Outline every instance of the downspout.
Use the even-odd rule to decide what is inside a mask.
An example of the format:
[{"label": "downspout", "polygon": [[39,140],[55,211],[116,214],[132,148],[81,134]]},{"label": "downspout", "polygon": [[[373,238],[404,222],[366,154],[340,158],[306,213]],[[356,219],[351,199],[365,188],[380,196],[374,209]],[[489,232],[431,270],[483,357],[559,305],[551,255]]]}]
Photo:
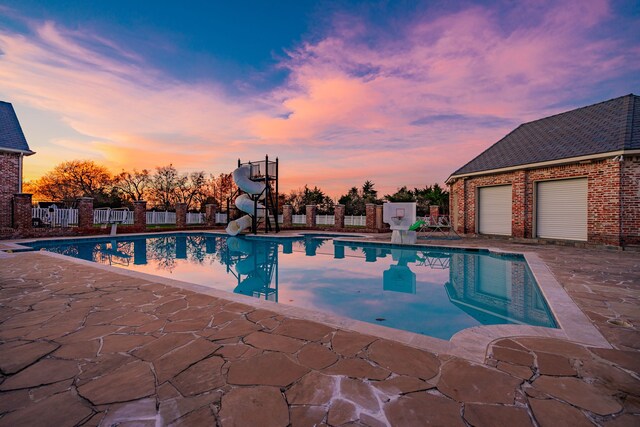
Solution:
[{"label": "downspout", "polygon": [[22,179],[23,165],[23,161],[24,153],[20,153],[19,159],[18,184],[18,193],[22,193],[22,183],[23,177]]},{"label": "downspout", "polygon": [[620,233],[618,239],[620,246],[624,248],[624,198],[623,185],[624,175],[623,171],[624,165],[624,159],[623,155],[619,155],[619,196],[620,204],[619,221]]}]

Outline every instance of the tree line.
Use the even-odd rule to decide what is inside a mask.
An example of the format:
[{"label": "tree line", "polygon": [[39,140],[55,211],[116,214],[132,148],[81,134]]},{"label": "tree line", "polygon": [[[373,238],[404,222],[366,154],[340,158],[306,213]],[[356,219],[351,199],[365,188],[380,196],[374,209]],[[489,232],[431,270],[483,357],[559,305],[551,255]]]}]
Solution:
[{"label": "tree line", "polygon": [[236,189],[231,173],[211,174],[207,175],[204,171],[181,173],[171,164],[155,168],[153,172],[147,169],[126,171],[113,175],[103,166],[88,160],[74,160],[61,163],[35,181],[25,182],[24,191],[34,194],[34,200],[58,202],[68,207],[73,206],[78,197],[93,197],[95,207],[107,206],[112,207],[133,206],[134,201],[147,200],[149,209],[170,210],[178,203],[186,203],[189,210],[203,210],[207,203],[216,203],[221,207]]},{"label": "tree line", "polygon": [[[393,202],[416,202],[417,215],[428,215],[430,206],[439,206],[443,213],[448,213],[449,203],[449,192],[436,183],[431,186],[420,188],[408,189],[405,185],[392,194],[387,194],[380,198],[373,182],[368,180],[360,187],[353,187],[337,199],[337,203],[345,206],[345,215],[366,215],[366,204],[380,204],[386,201]],[[304,214],[306,205],[317,205],[317,214],[333,214],[335,205],[333,199],[325,194],[321,189],[315,186],[311,189],[306,184],[304,187],[290,192],[282,201],[291,204],[295,214]]]},{"label": "tree line", "polygon": [[[149,209],[172,210],[177,203],[186,203],[189,210],[204,211],[206,204],[214,203],[225,210],[227,200],[237,189],[231,173],[209,174],[203,171],[181,173],[171,164],[165,166],[157,167],[152,171],[147,169],[126,171],[113,175],[103,166],[89,160],[71,160],[58,165],[38,179],[24,183],[24,191],[33,194],[35,200],[56,202],[71,208],[79,197],[93,197],[95,207],[132,207],[135,201],[146,200]],[[448,192],[436,184],[411,190],[406,187],[401,187],[393,194],[388,194],[380,198],[373,182],[368,180],[360,187],[352,187],[343,195],[337,199],[337,203],[345,205],[345,214],[350,215],[365,215],[365,205],[371,203],[378,204],[384,201],[401,202],[416,201],[419,216],[427,214],[430,205],[438,205],[446,212],[448,208]],[[319,214],[330,214],[334,212],[335,201],[315,185],[312,189],[307,185],[279,196],[279,205],[291,204],[295,214],[304,214],[306,205],[317,205]]]}]

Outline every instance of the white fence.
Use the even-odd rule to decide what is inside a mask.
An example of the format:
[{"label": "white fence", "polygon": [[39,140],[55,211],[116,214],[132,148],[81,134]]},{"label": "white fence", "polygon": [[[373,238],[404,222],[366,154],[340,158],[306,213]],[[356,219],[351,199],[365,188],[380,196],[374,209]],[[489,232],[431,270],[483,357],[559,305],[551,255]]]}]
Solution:
[{"label": "white fence", "polygon": [[[366,216],[345,216],[345,226],[366,226]],[[335,215],[316,215],[316,225],[335,225]],[[306,215],[302,214],[300,215],[292,215],[292,224],[298,225],[302,225],[306,224]],[[224,213],[216,213],[216,224],[226,224],[227,220],[227,215]],[[283,224],[283,216],[281,213],[278,217],[278,223]]]},{"label": "white fence", "polygon": [[[94,217],[93,224],[105,224],[111,222],[118,222],[127,225],[132,225],[134,222],[134,216],[132,211],[124,210],[116,210],[98,209],[94,209]],[[74,208],[73,210],[77,212]]]},{"label": "white fence", "polygon": [[[333,215],[316,215],[316,224],[319,225],[334,225],[335,223],[335,216]],[[306,220],[306,215],[305,218]]]},{"label": "white fence", "polygon": [[[51,212],[45,208],[32,208],[32,218],[39,218],[46,223],[50,223],[54,226],[63,226],[76,225],[78,222],[78,209],[56,209]],[[94,224],[102,224],[112,221],[117,221],[123,224],[130,225],[134,223],[134,216],[133,211],[121,210],[94,209]],[[151,225],[176,224],[176,213],[167,211],[146,211],[146,224]],[[366,216],[345,216],[345,226],[366,226]],[[187,224],[202,224],[206,223],[206,215],[203,213],[187,213]],[[335,220],[334,215],[316,215],[316,225],[335,225]],[[306,224],[306,215],[292,215],[292,223],[297,225]],[[216,213],[216,224],[226,224],[227,220],[227,213]],[[283,216],[279,214],[278,219],[279,224],[283,222]]]},{"label": "white fence", "polygon": [[[344,217],[345,222],[345,226],[366,226],[366,216],[355,216],[352,215]],[[316,215],[316,225],[335,225],[335,215]],[[306,215],[302,214],[303,215],[292,215],[292,224],[306,224]],[[279,221],[282,222],[281,217],[283,216],[279,216]]]},{"label": "white fence", "polygon": [[352,216],[354,215],[346,216],[346,214],[344,218],[345,224],[345,226],[366,226],[366,216]]},{"label": "white fence", "polygon": [[187,213],[187,217],[186,220],[187,224],[202,224],[206,223],[206,215],[203,213]]},{"label": "white fence", "polygon": [[57,209],[50,211],[46,208],[32,208],[32,218],[38,218],[47,224],[51,224],[53,226],[61,226],[66,227],[72,224],[78,224],[78,209]]},{"label": "white fence", "polygon": [[[153,225],[176,224],[176,213],[167,211],[146,211],[146,221],[148,225]],[[204,213],[187,213],[186,220],[187,224],[202,224],[206,223],[206,217]]]},{"label": "white fence", "polygon": [[215,222],[218,224],[226,224],[227,222],[227,214],[225,213],[216,213],[215,216]]},{"label": "white fence", "polygon": [[303,215],[292,215],[292,223],[295,224],[306,224],[306,215],[302,214]]},{"label": "white fence", "polygon": [[158,211],[146,211],[146,223],[149,225],[176,224],[176,216],[175,212],[170,212],[166,211],[162,212]]}]

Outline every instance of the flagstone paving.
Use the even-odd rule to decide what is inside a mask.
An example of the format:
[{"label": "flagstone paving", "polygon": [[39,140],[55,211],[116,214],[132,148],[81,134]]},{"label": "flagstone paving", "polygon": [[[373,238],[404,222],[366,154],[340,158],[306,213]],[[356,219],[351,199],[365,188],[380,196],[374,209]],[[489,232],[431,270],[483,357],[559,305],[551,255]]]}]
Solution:
[{"label": "flagstone paving", "polygon": [[375,337],[286,316],[271,311],[188,291],[37,253],[14,254],[0,258],[0,426],[150,425],[193,426],[278,426],[347,425],[376,427],[385,425],[484,426],[508,425],[533,426],[640,426],[640,341],[637,327],[640,323],[640,255],[622,252],[556,247],[515,245],[497,242],[464,240],[453,244],[500,246],[514,250],[535,250],[548,264],[559,281],[615,348],[611,349],[592,348],[552,338],[510,337],[493,342],[482,364],[443,354],[436,354]]}]

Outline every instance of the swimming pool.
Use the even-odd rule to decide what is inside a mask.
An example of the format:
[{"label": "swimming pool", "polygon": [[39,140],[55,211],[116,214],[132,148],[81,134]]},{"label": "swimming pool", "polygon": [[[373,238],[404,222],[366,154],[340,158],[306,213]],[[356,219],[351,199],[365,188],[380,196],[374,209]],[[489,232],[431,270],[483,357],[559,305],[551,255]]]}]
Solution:
[{"label": "swimming pool", "polygon": [[204,233],[183,233],[143,236],[133,236],[33,242],[25,245],[86,260],[198,284],[276,302],[320,311],[448,340],[457,332],[473,326],[500,324],[523,324],[556,328],[556,323],[523,257],[515,255],[498,255],[483,251],[471,251],[426,247],[403,247],[373,243],[349,242],[332,239],[328,236],[308,235],[300,238],[234,237]]}]

